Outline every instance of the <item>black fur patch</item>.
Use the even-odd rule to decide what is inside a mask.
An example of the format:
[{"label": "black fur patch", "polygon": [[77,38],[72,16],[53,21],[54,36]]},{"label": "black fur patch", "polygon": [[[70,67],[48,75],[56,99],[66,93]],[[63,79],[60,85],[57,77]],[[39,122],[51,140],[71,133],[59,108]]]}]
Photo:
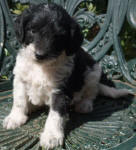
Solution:
[{"label": "black fur patch", "polygon": [[83,36],[81,32],[80,27],[73,18],[69,16],[65,9],[64,9],[60,6],[53,3],[49,3],[47,4],[31,5],[29,9],[25,10],[20,16],[19,15],[16,21],[16,33],[19,40],[22,44],[27,45],[31,43],[35,44],[36,49],[36,53],[35,51],[36,57],[38,59],[49,59],[58,57],[64,50],[68,56],[73,55],[79,49],[81,45],[83,40]]},{"label": "black fur patch", "polygon": [[70,101],[68,97],[69,96],[67,96],[61,92],[59,93],[54,93],[52,96],[52,106],[51,106],[53,110],[59,112],[60,115],[62,116],[66,115],[69,109],[69,105],[70,107],[69,103]]},{"label": "black fur patch", "polygon": [[96,63],[92,57],[87,53],[84,50],[80,49],[76,54],[74,60],[74,68],[73,68],[71,76],[68,78],[65,84],[65,87],[63,87],[63,91],[65,91],[65,92],[68,96],[72,98],[73,97],[73,93],[76,92],[80,91],[82,88],[84,84],[84,80],[85,76],[84,75],[87,68],[88,67],[90,67],[92,69],[95,63]]},{"label": "black fur patch", "polygon": [[100,83],[105,84],[103,85],[107,85],[111,87],[115,87],[114,82],[113,84],[113,80],[112,82],[111,80],[107,78],[106,74],[102,71],[101,78],[100,79]]}]

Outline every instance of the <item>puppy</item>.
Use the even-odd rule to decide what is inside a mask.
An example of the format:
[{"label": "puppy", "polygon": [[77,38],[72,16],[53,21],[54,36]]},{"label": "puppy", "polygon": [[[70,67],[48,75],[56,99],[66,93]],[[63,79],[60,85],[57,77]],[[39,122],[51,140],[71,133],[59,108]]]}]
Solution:
[{"label": "puppy", "polygon": [[50,149],[63,144],[64,132],[64,120],[67,113],[67,109],[69,105],[74,105],[75,111],[81,113],[90,113],[93,109],[93,101],[99,93],[114,98],[129,94],[128,90],[118,90],[103,84],[103,74],[101,69],[98,64],[94,61],[90,55],[81,48],[81,45],[83,41],[83,36],[79,26],[73,18],[69,16],[67,12],[62,7],[52,3],[48,3],[46,4],[32,5],[19,16],[16,21],[16,33],[19,40],[23,47],[20,49],[16,59],[16,63],[14,69],[13,97],[14,98],[13,105],[11,112],[5,119],[3,125],[7,129],[14,129],[21,126],[27,121],[29,112],[37,106],[48,105],[50,109],[43,132],[41,133],[40,140],[41,146]]}]

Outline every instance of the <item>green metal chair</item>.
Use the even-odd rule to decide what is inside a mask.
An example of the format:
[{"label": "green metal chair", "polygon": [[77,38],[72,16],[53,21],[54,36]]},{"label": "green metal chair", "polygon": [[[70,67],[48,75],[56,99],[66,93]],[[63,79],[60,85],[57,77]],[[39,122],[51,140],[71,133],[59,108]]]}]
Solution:
[{"label": "green metal chair", "polygon": [[[132,91],[136,94],[136,58],[126,61],[121,44],[120,35],[121,29],[123,28],[125,17],[133,28],[136,28],[136,0],[108,0],[107,9],[106,14],[96,14],[92,12],[89,12],[83,9],[76,9],[81,2],[86,2],[86,0],[52,0],[52,1],[62,5],[68,11],[70,15],[74,16],[81,25],[85,22],[89,23],[90,27],[97,26],[99,27],[98,33],[94,36],[93,40],[89,41],[85,38],[83,48],[91,54],[102,66],[104,71],[115,83],[118,88],[126,88]],[[127,150],[136,149],[136,99],[134,95],[134,98],[127,97],[115,100],[103,97],[98,97],[95,103],[93,112],[89,114],[84,115],[73,113],[70,114],[70,118],[66,127],[66,139],[63,147],[56,148],[56,149],[77,150]],[[15,61],[16,53],[20,46],[15,36],[13,20],[16,16],[12,15],[11,14],[6,0],[0,0],[0,76],[3,76],[0,81],[0,150],[40,150],[39,143],[39,135],[45,123],[47,112],[42,110],[32,114],[31,119],[23,126],[14,130],[5,130],[2,126],[2,122],[6,115],[10,112],[12,104],[12,80],[13,78],[12,71]],[[11,0],[15,2],[26,3],[34,2],[32,3],[40,3],[48,0]],[[106,2],[106,0],[93,0],[99,6]]]}]

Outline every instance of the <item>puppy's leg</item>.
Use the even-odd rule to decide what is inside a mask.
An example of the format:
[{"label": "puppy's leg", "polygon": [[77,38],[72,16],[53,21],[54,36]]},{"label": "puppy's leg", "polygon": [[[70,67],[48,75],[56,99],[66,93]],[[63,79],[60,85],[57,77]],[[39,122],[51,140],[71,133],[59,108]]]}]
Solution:
[{"label": "puppy's leg", "polygon": [[43,133],[41,133],[40,141],[40,145],[44,147],[44,148],[51,149],[55,147],[63,144],[64,132],[64,117],[66,114],[66,96],[62,94],[55,93],[52,95],[50,109],[48,117],[46,121],[45,127]]},{"label": "puppy's leg", "polygon": [[90,100],[87,99],[85,100],[84,100],[78,103],[75,107],[75,111],[79,113],[89,113],[93,111],[93,100],[88,99]]},{"label": "puppy's leg", "polygon": [[124,96],[128,96],[129,94],[133,94],[133,93],[126,89],[117,89],[113,87],[110,87],[106,85],[100,83],[99,86],[99,93],[102,95],[114,98],[118,98]]},{"label": "puppy's leg", "polygon": [[75,105],[75,111],[79,113],[89,113],[93,111],[93,101],[96,97],[98,93],[98,89],[97,84],[93,84],[95,85],[91,85],[88,87],[86,87],[86,89],[82,91],[84,95],[82,100],[78,103]]},{"label": "puppy's leg", "polygon": [[16,77],[15,76],[14,82],[13,99],[14,99],[13,104],[13,105],[12,109],[10,113],[5,119],[3,123],[3,127],[7,129],[14,129],[21,126],[23,124],[27,121],[28,117],[27,118],[28,108],[27,97],[26,95],[25,86],[23,82],[19,79]]},{"label": "puppy's leg", "polygon": [[97,63],[91,68],[88,68],[84,76],[85,77],[84,82],[84,86],[80,92],[78,92],[82,94],[80,94],[82,98],[82,100],[78,103],[77,103],[75,107],[75,111],[81,113],[88,113],[92,111],[93,109],[93,101],[96,97],[98,93],[98,88],[99,82],[101,75],[101,69]]}]

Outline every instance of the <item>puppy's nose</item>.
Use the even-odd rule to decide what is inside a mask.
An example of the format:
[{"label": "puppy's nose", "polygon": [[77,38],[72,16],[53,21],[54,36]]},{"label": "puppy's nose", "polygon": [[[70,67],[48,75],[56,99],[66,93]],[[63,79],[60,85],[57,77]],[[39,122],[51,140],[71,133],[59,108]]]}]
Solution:
[{"label": "puppy's nose", "polygon": [[45,57],[46,56],[35,53],[35,55],[36,59],[41,60],[43,60]]}]

